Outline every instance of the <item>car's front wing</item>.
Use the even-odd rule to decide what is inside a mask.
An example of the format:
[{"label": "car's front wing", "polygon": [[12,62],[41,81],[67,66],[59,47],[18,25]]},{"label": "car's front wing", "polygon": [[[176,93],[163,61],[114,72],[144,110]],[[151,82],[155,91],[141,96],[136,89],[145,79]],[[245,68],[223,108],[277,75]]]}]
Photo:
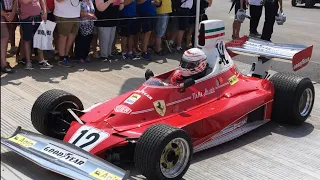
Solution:
[{"label": "car's front wing", "polygon": [[88,152],[81,149],[74,145],[62,141],[21,129],[21,127],[18,127],[14,134],[8,138],[1,138],[1,144],[7,147],[18,154],[41,166],[42,167],[73,179],[88,180],[96,179],[107,180],[117,180],[128,179],[129,171],[126,171]]}]

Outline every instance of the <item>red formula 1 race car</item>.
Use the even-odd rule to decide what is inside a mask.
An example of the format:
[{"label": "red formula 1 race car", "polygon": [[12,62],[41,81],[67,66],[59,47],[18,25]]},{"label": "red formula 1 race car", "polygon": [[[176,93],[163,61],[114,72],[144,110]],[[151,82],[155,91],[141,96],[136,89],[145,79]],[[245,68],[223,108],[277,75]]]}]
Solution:
[{"label": "red formula 1 race car", "polygon": [[[125,179],[129,176],[129,172],[118,167],[116,163],[128,161],[134,162],[135,166],[139,172],[151,180],[171,180],[181,179],[189,167],[193,154],[231,140],[256,128],[272,120],[298,125],[304,122],[312,111],[315,94],[313,85],[310,79],[286,73],[280,73],[270,76],[269,71],[271,59],[276,58],[291,60],[295,71],[305,66],[310,59],[312,52],[312,46],[308,47],[298,45],[276,44],[244,37],[225,44],[223,40],[225,26],[222,20],[208,20],[200,23],[199,47],[208,57],[208,67],[205,76],[198,79],[189,78],[179,84],[172,84],[167,82],[176,69],[156,76],[149,69],[145,74],[146,80],[139,88],[95,105],[85,110],[80,100],[73,95],[62,90],[50,90],[44,93],[37,99],[32,108],[31,117],[32,124],[42,135],[27,131],[20,128],[9,138],[1,138],[1,143],[21,155],[43,167],[75,179],[108,179],[116,180]],[[249,73],[245,75],[238,71],[231,57],[241,54],[257,56],[257,60],[253,64]]]}]

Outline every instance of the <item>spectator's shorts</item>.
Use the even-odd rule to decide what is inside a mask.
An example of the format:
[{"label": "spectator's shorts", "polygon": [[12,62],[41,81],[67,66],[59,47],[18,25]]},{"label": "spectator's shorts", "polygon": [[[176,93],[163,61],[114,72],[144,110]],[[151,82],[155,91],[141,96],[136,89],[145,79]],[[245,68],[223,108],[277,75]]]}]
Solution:
[{"label": "spectator's shorts", "polygon": [[[5,38],[9,38],[9,33],[8,29],[7,24],[3,23],[5,24],[1,24],[1,39]],[[6,22],[5,18],[2,16],[1,17],[1,22]]]},{"label": "spectator's shorts", "polygon": [[[137,21],[134,19],[122,19],[124,20],[120,20],[119,27],[119,35],[125,37],[129,37],[131,35],[136,35],[138,31],[137,30]],[[123,18],[129,18],[127,17],[120,17]]]},{"label": "spectator's shorts", "polygon": [[[57,22],[58,33],[64,36],[68,36],[70,34],[77,35],[79,30],[80,25],[79,20],[79,18],[66,18],[55,16],[55,19]],[[66,21],[68,22],[63,22]]]},{"label": "spectator's shorts", "polygon": [[163,37],[166,32],[167,27],[168,25],[169,19],[169,15],[167,14],[159,14],[158,17],[156,28],[156,35],[159,37]]},{"label": "spectator's shorts", "polygon": [[181,30],[185,31],[189,26],[189,16],[188,18],[190,10],[191,9],[185,8],[180,8],[177,13],[178,18],[179,30]]},{"label": "spectator's shorts", "polygon": [[53,13],[51,12],[52,13],[48,13],[47,16],[47,20],[54,22],[55,22],[55,17]]},{"label": "spectator's shorts", "polygon": [[31,16],[25,19],[21,19],[20,21],[21,23],[22,35],[22,39],[26,41],[33,41],[33,38],[35,33],[40,25],[41,21],[42,21],[41,16]]},{"label": "spectator's shorts", "polygon": [[140,26],[143,33],[149,32],[153,30],[155,28],[157,20],[157,18],[151,15],[141,14],[139,14],[139,17],[141,17],[138,21],[139,24],[138,27]]},{"label": "spectator's shorts", "polygon": [[178,18],[176,17],[172,17],[173,15],[173,13],[170,13],[169,16],[169,23],[167,28],[168,32],[176,32],[178,29],[179,28],[178,23]]}]

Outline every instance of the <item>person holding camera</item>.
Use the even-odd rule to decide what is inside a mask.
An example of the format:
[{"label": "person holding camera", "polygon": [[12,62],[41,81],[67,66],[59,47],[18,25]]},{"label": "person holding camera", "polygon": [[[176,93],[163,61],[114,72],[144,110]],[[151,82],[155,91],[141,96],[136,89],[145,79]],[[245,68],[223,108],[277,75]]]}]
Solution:
[{"label": "person holding camera", "polygon": [[276,20],[276,16],[278,16],[278,11],[280,6],[280,12],[282,13],[283,11],[282,0],[264,0],[265,16],[265,20],[261,37],[262,40],[271,41],[271,37],[273,33],[273,30],[274,24]]}]

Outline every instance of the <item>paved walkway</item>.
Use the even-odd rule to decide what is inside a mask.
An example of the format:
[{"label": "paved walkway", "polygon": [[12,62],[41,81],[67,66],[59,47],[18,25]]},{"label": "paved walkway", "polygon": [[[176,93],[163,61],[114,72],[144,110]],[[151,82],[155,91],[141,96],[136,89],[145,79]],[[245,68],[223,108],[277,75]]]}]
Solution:
[{"label": "paved walkway", "polygon": [[[311,116],[306,123],[299,127],[284,126],[271,122],[252,132],[230,142],[195,155],[191,166],[184,179],[189,180],[244,179],[280,179],[284,180],[303,179],[310,180],[320,178],[320,98],[319,94],[320,84],[315,84],[317,93],[315,106]],[[149,62],[141,60],[137,61],[117,61],[109,63],[95,62],[91,64],[81,65],[71,68],[56,67],[50,70],[46,70],[37,68],[32,71],[27,71],[19,68],[17,73],[10,75],[2,75],[1,80],[1,136],[11,135],[17,126],[21,126],[25,129],[35,131],[30,122],[30,113],[32,105],[38,96],[45,91],[54,88],[59,88],[70,92],[81,98],[86,108],[92,104],[118,95],[135,88],[144,81],[144,73],[147,68],[151,69],[157,74],[176,67],[179,61],[171,59]],[[32,179],[66,179],[60,176],[40,168],[17,155],[1,147],[1,179],[5,180]],[[144,179],[130,165],[127,167],[133,171],[131,179]],[[248,70],[249,66],[240,62],[236,62],[240,69],[244,72]]]}]

